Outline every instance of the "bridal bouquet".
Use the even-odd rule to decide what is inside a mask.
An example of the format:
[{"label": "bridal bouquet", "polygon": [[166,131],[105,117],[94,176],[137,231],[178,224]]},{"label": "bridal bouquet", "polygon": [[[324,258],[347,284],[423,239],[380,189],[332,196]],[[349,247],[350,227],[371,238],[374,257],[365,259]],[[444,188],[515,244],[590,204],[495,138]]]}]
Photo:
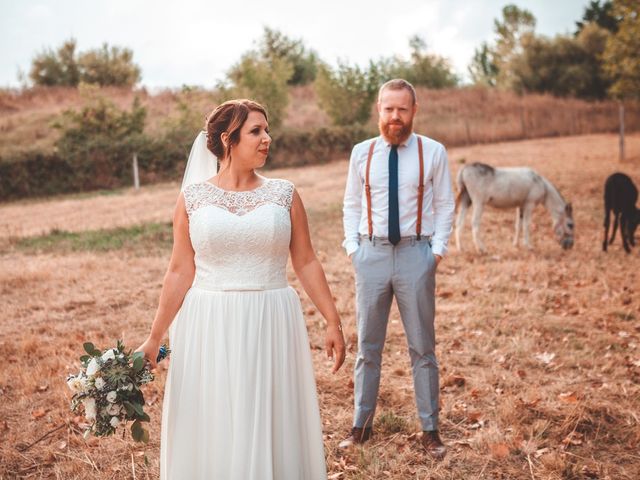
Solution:
[{"label": "bridal bouquet", "polygon": [[[123,343],[118,339],[116,348],[112,348],[102,351],[98,349],[91,343],[84,343],[83,347],[87,354],[80,357],[81,369],[79,373],[68,377],[67,384],[73,393],[71,408],[75,413],[82,405],[89,425],[84,435],[107,436],[114,434],[118,426],[123,422],[132,421],[131,430],[133,439],[137,442],[148,442],[149,434],[141,424],[150,420],[143,408],[145,403],[140,387],[154,379],[142,352],[127,351]],[[170,351],[166,346],[162,344],[157,360],[159,361],[166,357]]]}]

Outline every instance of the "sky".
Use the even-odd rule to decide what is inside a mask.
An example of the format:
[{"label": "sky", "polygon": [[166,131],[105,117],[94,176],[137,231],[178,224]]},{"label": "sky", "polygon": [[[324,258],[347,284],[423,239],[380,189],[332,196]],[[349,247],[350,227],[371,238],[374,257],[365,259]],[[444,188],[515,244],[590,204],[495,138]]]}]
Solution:
[{"label": "sky", "polygon": [[184,85],[214,86],[243,53],[254,47],[265,26],[279,30],[293,39],[299,39],[329,64],[335,65],[338,60],[364,65],[371,59],[396,55],[409,57],[408,38],[416,34],[426,40],[428,51],[448,58],[456,72],[464,78],[475,48],[483,41],[493,41],[493,20],[500,17],[502,6],[512,3],[533,13],[537,20],[536,33],[551,36],[573,32],[576,21],[581,18],[588,0],[405,0],[401,1],[359,0],[317,0],[313,2],[302,0],[209,0],[0,0],[0,87],[19,87],[18,71],[28,72],[32,57],[46,48],[57,48],[68,38],[76,38],[78,51],[99,48],[103,43],[133,49],[135,61],[142,69],[142,84],[150,88],[177,87]]}]

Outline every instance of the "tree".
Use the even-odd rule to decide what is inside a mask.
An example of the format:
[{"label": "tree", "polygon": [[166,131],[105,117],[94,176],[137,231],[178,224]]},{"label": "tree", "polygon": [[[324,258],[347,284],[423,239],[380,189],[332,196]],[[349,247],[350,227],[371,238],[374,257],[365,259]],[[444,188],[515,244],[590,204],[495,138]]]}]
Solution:
[{"label": "tree", "polygon": [[520,83],[515,74],[515,67],[527,44],[531,42],[534,37],[534,32],[536,20],[532,13],[525,9],[521,9],[511,3],[502,9],[502,19],[494,19],[494,30],[496,37],[494,44],[483,43],[476,50],[468,69],[475,84],[499,87],[505,89],[520,89]]},{"label": "tree", "polygon": [[371,61],[367,69],[362,69],[357,66],[352,66],[339,61],[337,70],[333,70],[327,65],[320,66],[315,84],[319,100],[320,107],[328,113],[334,124],[344,126],[358,123],[363,124],[367,122],[371,115],[372,106],[377,93],[381,78],[378,67]]},{"label": "tree", "polygon": [[620,143],[620,160],[624,159],[624,101],[630,99],[640,99],[640,6],[636,0],[613,0],[614,15],[620,19],[618,31],[607,39],[605,50],[603,54],[604,68],[612,83],[609,91],[611,96],[620,100],[621,118]]},{"label": "tree", "polygon": [[276,128],[281,125],[288,102],[288,85],[303,85],[313,81],[316,75],[317,65],[317,59],[315,53],[306,49],[300,40],[293,40],[276,30],[265,27],[262,39],[258,42],[257,49],[246,52],[238,63],[231,67],[227,74],[226,85],[222,84],[218,86],[224,97],[247,97],[264,104],[268,108],[270,126]]},{"label": "tree", "polygon": [[513,72],[513,65],[517,57],[522,53],[527,42],[531,40],[534,35],[536,20],[533,14],[525,9],[521,9],[511,3],[502,9],[502,20],[494,19],[494,29],[497,35],[496,45],[492,50],[492,61],[497,69],[496,85],[500,87],[509,89],[513,88],[516,81]]},{"label": "tree", "polygon": [[131,87],[141,80],[140,69],[133,61],[133,53],[130,49],[114,46],[110,47],[105,42],[101,48],[88,51],[79,55],[78,63],[81,70],[81,80],[86,83],[95,84],[102,86],[126,86]]},{"label": "tree", "polygon": [[288,37],[279,31],[265,27],[262,39],[259,44],[258,53],[258,57],[268,61],[273,62],[281,60],[289,63],[293,69],[290,77],[287,82],[290,85],[304,85],[313,81],[316,77],[318,60],[316,53],[312,51],[308,51],[301,40],[295,40]]},{"label": "tree", "polygon": [[77,86],[80,80],[80,70],[76,58],[76,41],[70,38],[61,45],[56,52],[51,49],[46,49],[36,55],[32,61],[29,77],[35,85],[44,86],[68,86],[73,87]]},{"label": "tree", "polygon": [[549,93],[558,96],[569,96],[593,99],[600,99],[606,96],[609,83],[602,69],[599,57],[603,52],[608,32],[594,24],[588,24],[577,37],[559,35],[554,38],[532,37],[527,41],[521,54],[513,59],[512,65],[513,81],[513,88],[519,91]]},{"label": "tree", "polygon": [[415,86],[423,86],[429,88],[442,88],[453,87],[458,84],[458,78],[453,72],[450,64],[448,60],[442,57],[427,52],[427,43],[420,37],[416,35],[409,38],[409,44],[411,52],[409,61],[396,57],[389,58],[380,60],[377,65],[380,73],[382,77],[387,79],[396,78],[402,78],[410,82]]},{"label": "tree", "polygon": [[480,47],[476,49],[471,63],[468,68],[472,80],[474,84],[492,87],[495,87],[497,83],[497,77],[499,70],[494,60],[492,51],[487,42],[483,42]]},{"label": "tree", "polygon": [[250,98],[264,105],[267,109],[269,116],[269,123],[272,128],[278,128],[282,123],[288,101],[287,81],[291,78],[293,68],[289,62],[280,58],[273,58],[269,60],[258,58],[253,51],[243,56],[240,62],[232,67],[226,76],[231,84],[230,89],[223,86],[220,89],[224,96],[229,98],[238,97]]},{"label": "tree", "polygon": [[601,5],[599,0],[592,0],[588,6],[586,7],[581,21],[576,21],[576,35],[578,35],[585,27],[591,23],[595,23],[600,27],[614,33],[618,30],[618,20],[613,13],[613,3],[609,0],[605,0]]}]

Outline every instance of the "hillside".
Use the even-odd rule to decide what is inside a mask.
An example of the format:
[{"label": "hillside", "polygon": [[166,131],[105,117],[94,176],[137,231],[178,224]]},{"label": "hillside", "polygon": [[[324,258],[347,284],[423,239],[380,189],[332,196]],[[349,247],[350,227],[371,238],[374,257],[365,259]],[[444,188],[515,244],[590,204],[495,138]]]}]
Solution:
[{"label": "hillside", "polygon": [[[451,146],[530,138],[616,131],[618,124],[618,106],[613,101],[589,102],[573,99],[560,99],[545,95],[533,95],[519,96],[514,93],[474,88],[436,90],[418,89],[419,111],[416,121],[417,129]],[[190,107],[205,116],[218,102],[216,91],[193,90],[186,96],[178,91],[161,91],[152,94],[144,90],[133,91],[110,88],[84,90],[61,88],[42,88],[23,91],[0,90],[0,157],[31,149],[51,150],[59,134],[52,126],[59,115],[67,109],[79,109],[86,101],[88,95],[99,94],[108,98],[121,108],[129,108],[136,95],[148,110],[146,131],[152,135],[161,133],[168,119],[178,117],[178,99],[186,99]],[[308,130],[329,125],[329,118],[318,106],[314,89],[308,86],[292,88],[283,128]],[[627,107],[626,120],[628,131],[640,130],[640,106],[634,104]],[[375,131],[375,114],[368,126]]]}]

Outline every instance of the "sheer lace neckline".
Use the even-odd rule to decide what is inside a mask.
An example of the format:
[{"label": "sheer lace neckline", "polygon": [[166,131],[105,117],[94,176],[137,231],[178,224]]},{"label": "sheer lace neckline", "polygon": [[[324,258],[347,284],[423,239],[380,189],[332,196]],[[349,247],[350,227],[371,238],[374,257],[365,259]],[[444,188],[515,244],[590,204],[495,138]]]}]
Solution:
[{"label": "sheer lace neckline", "polygon": [[237,191],[226,190],[207,181],[190,185],[184,190],[185,206],[189,216],[198,209],[205,206],[216,206],[236,215],[242,216],[263,205],[269,204],[278,205],[290,211],[293,196],[294,186],[290,181],[261,177],[264,183],[251,190]]},{"label": "sheer lace neckline", "polygon": [[233,194],[252,193],[256,192],[265,187],[271,180],[265,177],[260,176],[258,177],[262,179],[262,183],[258,186],[252,189],[235,191],[233,190],[228,190],[218,186],[211,182],[212,181],[206,180],[204,183],[212,187],[217,190],[227,194]]}]

